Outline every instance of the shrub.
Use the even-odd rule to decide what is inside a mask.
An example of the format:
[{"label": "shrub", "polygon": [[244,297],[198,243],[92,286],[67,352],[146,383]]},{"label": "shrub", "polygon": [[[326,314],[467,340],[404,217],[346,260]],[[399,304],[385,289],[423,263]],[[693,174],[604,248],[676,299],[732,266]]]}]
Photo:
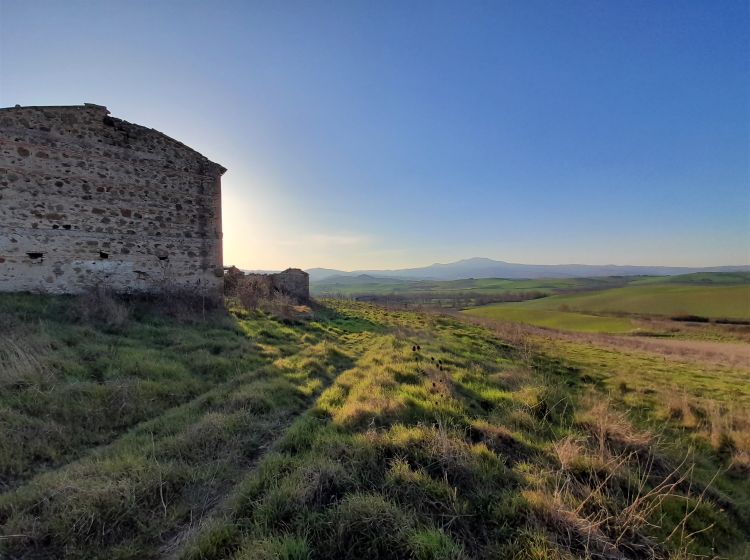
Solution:
[{"label": "shrub", "polygon": [[43,385],[52,381],[53,375],[44,358],[50,351],[50,341],[39,335],[20,335],[20,333],[11,331],[6,334],[0,332],[0,388],[11,386],[30,385]]},{"label": "shrub", "polygon": [[686,322],[694,322],[707,323],[711,321],[708,318],[695,315],[686,314],[682,315],[671,316],[671,320],[675,321]]},{"label": "shrub", "polygon": [[71,319],[81,323],[101,325],[111,330],[116,331],[122,328],[127,324],[130,312],[128,306],[105,287],[99,287],[75,296],[72,304],[68,308]]}]

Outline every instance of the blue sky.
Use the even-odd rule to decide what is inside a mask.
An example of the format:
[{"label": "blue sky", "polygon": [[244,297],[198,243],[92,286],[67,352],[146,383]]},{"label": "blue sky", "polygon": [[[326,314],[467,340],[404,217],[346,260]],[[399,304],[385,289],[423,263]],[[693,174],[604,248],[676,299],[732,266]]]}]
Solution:
[{"label": "blue sky", "polygon": [[268,2],[72,1],[0,0],[0,106],[103,103],[114,116],[164,131],[230,169],[223,180],[225,262],[246,268],[329,267],[348,269],[415,266],[479,256],[529,263],[556,263],[708,265],[750,263],[750,14],[747,2],[530,1],[454,2],[272,1]]}]

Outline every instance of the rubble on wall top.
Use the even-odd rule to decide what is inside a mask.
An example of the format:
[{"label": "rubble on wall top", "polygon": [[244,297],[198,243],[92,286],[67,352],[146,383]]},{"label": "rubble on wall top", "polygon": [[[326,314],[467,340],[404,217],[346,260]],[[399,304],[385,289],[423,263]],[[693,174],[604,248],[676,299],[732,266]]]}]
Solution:
[{"label": "rubble on wall top", "polygon": [[[200,158],[213,165],[218,171],[221,176],[228,170],[224,166],[212,161],[196,150],[158,130],[133,123],[114,117],[108,117],[110,122],[158,134],[177,145],[191,152]],[[93,110],[101,113],[106,116],[111,114],[106,106],[92,103],[85,103],[82,105],[61,105],[39,106],[22,106],[17,104],[13,107],[0,107],[0,113],[7,111],[10,112],[22,109],[47,110]]]},{"label": "rubble on wall top", "polygon": [[17,104],[12,107],[0,107],[0,111],[12,111],[15,109],[90,109],[103,110],[106,114],[110,114],[110,112],[106,106],[90,103],[85,103],[82,105],[32,105],[24,106]]}]

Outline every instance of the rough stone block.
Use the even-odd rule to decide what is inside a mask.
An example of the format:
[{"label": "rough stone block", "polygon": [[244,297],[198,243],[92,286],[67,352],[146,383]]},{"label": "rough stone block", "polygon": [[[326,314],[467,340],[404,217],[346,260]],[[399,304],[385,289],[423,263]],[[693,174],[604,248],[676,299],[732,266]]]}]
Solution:
[{"label": "rough stone block", "polygon": [[221,207],[221,176],[226,170],[185,145],[157,131],[111,117],[106,107],[90,104],[79,106],[47,107],[18,107],[0,109],[0,291],[39,291],[55,293],[76,293],[99,285],[121,292],[158,292],[168,290],[184,290],[218,297],[223,291]]}]

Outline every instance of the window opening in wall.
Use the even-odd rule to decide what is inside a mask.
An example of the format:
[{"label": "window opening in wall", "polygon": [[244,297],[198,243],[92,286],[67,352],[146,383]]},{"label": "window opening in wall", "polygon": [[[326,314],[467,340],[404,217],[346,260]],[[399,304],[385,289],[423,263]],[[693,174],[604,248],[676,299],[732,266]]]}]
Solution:
[{"label": "window opening in wall", "polygon": [[27,252],[27,256],[31,259],[42,259],[44,254],[43,252]]},{"label": "window opening in wall", "polygon": [[100,258],[103,259],[108,259],[109,255],[107,252],[100,251],[99,254]]}]

